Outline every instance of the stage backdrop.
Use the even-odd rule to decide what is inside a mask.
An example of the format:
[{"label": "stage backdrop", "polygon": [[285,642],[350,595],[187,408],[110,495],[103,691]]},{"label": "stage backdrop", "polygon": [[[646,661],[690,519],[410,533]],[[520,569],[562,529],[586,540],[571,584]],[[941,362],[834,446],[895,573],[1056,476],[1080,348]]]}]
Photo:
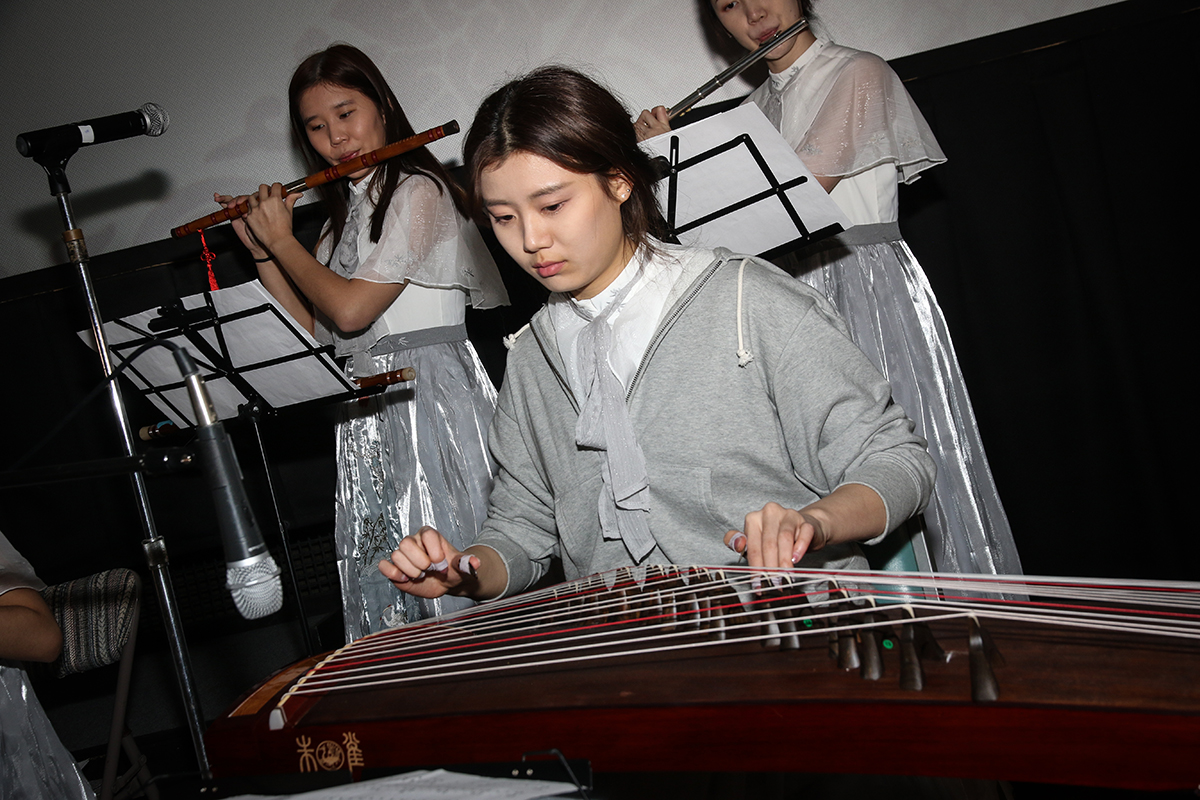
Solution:
[{"label": "stage backdrop", "polygon": [[[567,63],[599,76],[635,110],[656,104],[673,105],[729,63],[706,43],[696,0],[629,3],[622,0],[410,0],[392,3],[355,0],[274,2],[216,0],[201,5],[122,0],[105,3],[64,2],[20,3],[0,2],[0,54],[9,105],[5,148],[0,149],[0,179],[6,190],[0,202],[0,279],[66,261],[60,217],[41,168],[19,155],[11,143],[20,132],[127,111],[153,101],[169,111],[171,128],[157,140],[143,137],[84,148],[68,164],[73,206],[93,256],[165,238],[172,227],[213,210],[212,192],[242,193],[262,182],[287,181],[305,174],[287,136],[285,89],[291,71],[303,57],[338,40],[356,44],[379,62],[418,131],[455,118],[466,128],[485,93],[507,78],[547,62]],[[836,41],[895,58],[1104,5],[1109,0],[992,0],[842,0],[817,4],[824,30]],[[433,146],[436,156],[451,163],[460,160],[461,135]],[[752,87],[741,79],[723,87],[713,100],[744,94]]]}]

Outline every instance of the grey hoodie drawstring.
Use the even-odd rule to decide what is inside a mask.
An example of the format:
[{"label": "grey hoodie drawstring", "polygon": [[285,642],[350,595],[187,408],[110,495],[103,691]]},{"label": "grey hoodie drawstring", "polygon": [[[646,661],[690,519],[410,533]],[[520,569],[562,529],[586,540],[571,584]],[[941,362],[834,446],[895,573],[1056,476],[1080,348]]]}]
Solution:
[{"label": "grey hoodie drawstring", "polygon": [[754,359],[752,352],[744,346],[742,325],[743,279],[746,259],[742,259],[739,269],[737,288],[737,328],[738,348],[736,352],[739,367],[743,368],[750,364]]}]

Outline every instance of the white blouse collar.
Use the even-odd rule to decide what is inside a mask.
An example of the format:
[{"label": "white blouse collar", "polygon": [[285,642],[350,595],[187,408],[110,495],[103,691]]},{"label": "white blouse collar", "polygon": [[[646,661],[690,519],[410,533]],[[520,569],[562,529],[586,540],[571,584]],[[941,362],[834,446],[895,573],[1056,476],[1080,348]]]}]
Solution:
[{"label": "white blouse collar", "polygon": [[617,295],[642,272],[645,259],[646,247],[639,249],[609,286],[591,298],[580,300],[568,296],[575,309],[584,319],[591,320],[604,311]]},{"label": "white blouse collar", "polygon": [[780,73],[769,73],[769,79],[773,88],[778,91],[782,89],[802,68],[813,60],[817,54],[827,44],[827,40],[817,38],[808,48],[805,52],[801,54],[793,64]]}]

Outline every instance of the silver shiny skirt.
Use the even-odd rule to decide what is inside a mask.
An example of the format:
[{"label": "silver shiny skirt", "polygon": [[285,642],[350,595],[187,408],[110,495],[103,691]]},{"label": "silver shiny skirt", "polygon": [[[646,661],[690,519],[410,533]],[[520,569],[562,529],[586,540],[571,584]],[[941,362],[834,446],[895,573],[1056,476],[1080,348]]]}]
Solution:
[{"label": "silver shiny skirt", "polygon": [[416,381],[391,387],[381,395],[343,404],[337,428],[336,548],[342,592],[346,638],[348,642],[375,631],[470,606],[472,601],[449,596],[428,601],[399,592],[379,571],[378,563],[389,556],[404,536],[416,533],[424,524],[434,527],[460,550],[472,544],[485,518],[494,470],[487,448],[488,430],[496,402],[496,392],[469,340],[423,345],[381,355],[356,357],[358,369],[368,366],[375,375],[409,366],[416,369]]},{"label": "silver shiny skirt", "polygon": [[942,312],[927,278],[895,224],[861,225],[777,263],[824,294],[845,319],[852,338],[891,383],[893,398],[916,423],[916,432],[925,438],[937,468],[934,494],[922,517],[934,568],[941,572],[1021,574],[1022,570],[1010,526],[989,467],[967,389]]},{"label": "silver shiny skirt", "polygon": [[69,753],[59,739],[33,691],[26,673],[12,662],[0,661],[0,778],[0,798],[11,800],[91,800],[94,796]]}]

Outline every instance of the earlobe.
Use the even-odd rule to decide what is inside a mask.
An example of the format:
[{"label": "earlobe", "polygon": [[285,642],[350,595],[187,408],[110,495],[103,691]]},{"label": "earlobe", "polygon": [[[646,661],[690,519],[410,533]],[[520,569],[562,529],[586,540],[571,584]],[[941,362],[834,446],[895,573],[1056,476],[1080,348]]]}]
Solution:
[{"label": "earlobe", "polygon": [[609,177],[609,186],[612,196],[616,198],[618,202],[623,204],[629,197],[631,193],[632,187],[631,181],[622,173],[618,173]]}]

